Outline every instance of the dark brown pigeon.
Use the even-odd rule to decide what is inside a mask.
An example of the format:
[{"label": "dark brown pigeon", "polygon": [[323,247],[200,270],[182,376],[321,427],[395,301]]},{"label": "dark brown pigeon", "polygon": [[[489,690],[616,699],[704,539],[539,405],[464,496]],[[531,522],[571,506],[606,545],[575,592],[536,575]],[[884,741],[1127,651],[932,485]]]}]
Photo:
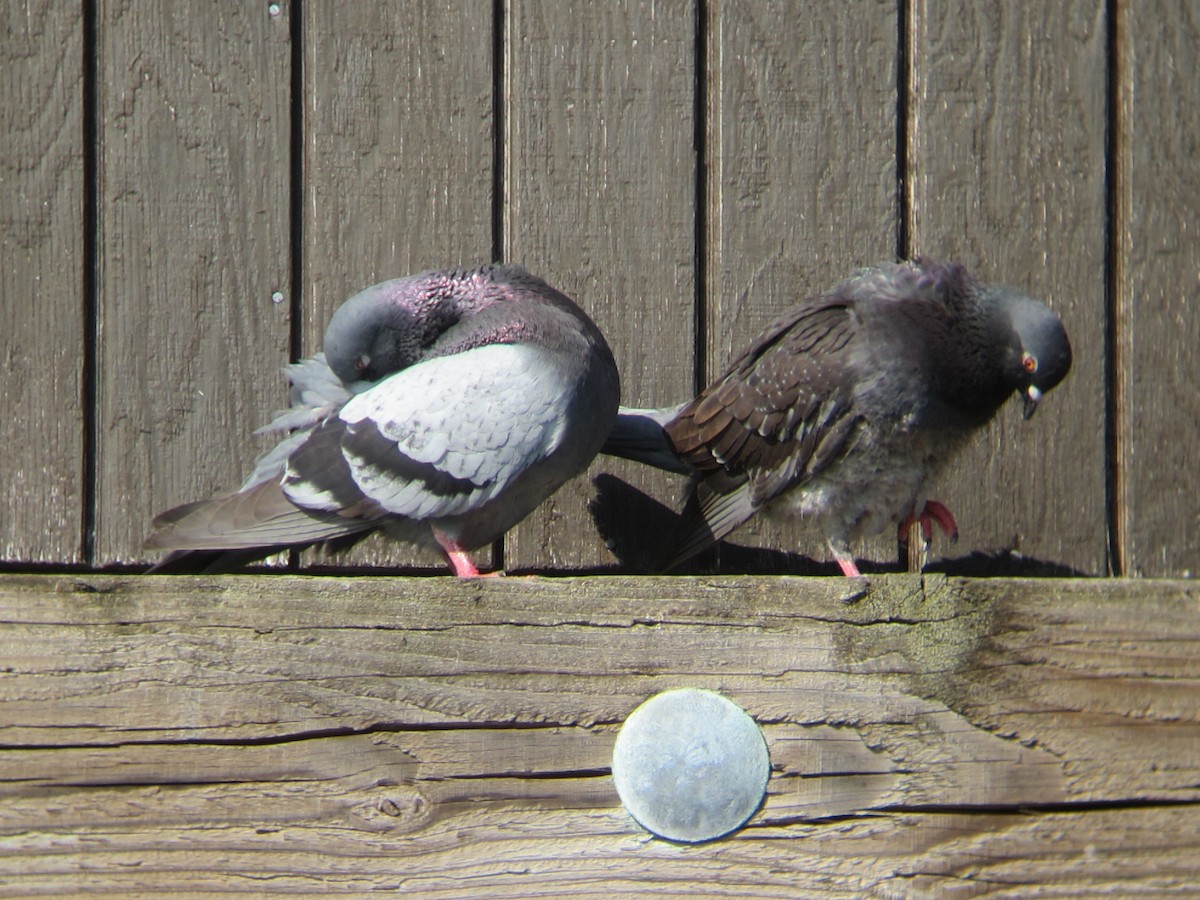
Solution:
[{"label": "dark brown pigeon", "polygon": [[672,568],[720,540],[761,510],[799,516],[822,531],[840,568],[848,576],[859,574],[849,542],[919,521],[927,541],[935,522],[953,537],[958,532],[952,515],[942,504],[924,499],[925,481],[1016,392],[1021,394],[1028,419],[1045,393],[1063,380],[1071,365],[1071,348],[1060,319],[1039,301],[1013,289],[980,283],[960,265],[919,260],[861,270],[823,296],[806,301],[775,322],[714,382],[689,403],[669,410],[623,410],[603,452],[692,475],[682,527],[665,568]]},{"label": "dark brown pigeon", "polygon": [[324,542],[347,542],[379,529],[398,539],[439,549],[460,578],[479,574],[467,553],[495,541],[592,460],[612,428],[619,400],[619,380],[613,356],[597,326],[570,298],[518,267],[430,272],[377,284],[350,298],[334,315],[325,334],[324,353],[286,369],[293,405],[262,431],[288,433],[279,445],[262,457],[239,492],[174,508],[156,518],[147,548],[174,550],[153,571],[217,571],[286,549]]}]

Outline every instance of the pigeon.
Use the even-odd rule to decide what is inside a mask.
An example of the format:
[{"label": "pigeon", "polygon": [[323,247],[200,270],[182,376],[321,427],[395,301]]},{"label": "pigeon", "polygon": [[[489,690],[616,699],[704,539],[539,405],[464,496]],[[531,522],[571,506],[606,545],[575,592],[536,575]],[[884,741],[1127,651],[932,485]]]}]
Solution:
[{"label": "pigeon", "polygon": [[928,543],[934,523],[955,540],[958,527],[946,506],[923,497],[925,482],[1014,394],[1020,393],[1028,420],[1045,393],[1061,382],[1071,368],[1071,346],[1061,320],[1041,302],[1017,290],[979,282],[962,265],[919,259],[862,269],[824,295],[806,301],[776,321],[719,378],[688,403],[662,410],[622,409],[602,452],[691,476],[679,533],[665,569],[671,569],[725,537],[758,512],[798,516],[821,531],[844,575],[860,575],[849,544],[897,525],[903,535],[916,522]]},{"label": "pigeon", "polygon": [[613,425],[619,402],[619,378],[613,355],[598,327],[570,298],[518,266],[486,266],[478,269],[435,271],[376,284],[351,297],[334,314],[325,333],[323,353],[285,368],[292,405],[259,432],[284,433],[283,439],[260,459],[239,491],[171,509],[156,517],[146,548],[174,550],[151,571],[222,571],[282,550],[324,543],[340,548],[378,529],[399,540],[440,550],[457,577],[479,575],[468,553],[497,540],[595,457]]}]

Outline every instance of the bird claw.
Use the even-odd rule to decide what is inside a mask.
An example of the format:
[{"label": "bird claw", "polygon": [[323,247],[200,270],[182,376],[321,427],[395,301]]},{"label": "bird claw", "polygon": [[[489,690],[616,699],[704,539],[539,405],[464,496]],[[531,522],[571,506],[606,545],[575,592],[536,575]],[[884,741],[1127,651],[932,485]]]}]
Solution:
[{"label": "bird claw", "polygon": [[926,547],[931,544],[933,533],[933,526],[935,522],[952,544],[956,543],[959,535],[957,524],[950,510],[943,504],[934,500],[927,500],[922,505],[920,513],[912,512],[899,524],[899,541],[907,545],[909,532],[912,526],[919,523],[923,541]]}]

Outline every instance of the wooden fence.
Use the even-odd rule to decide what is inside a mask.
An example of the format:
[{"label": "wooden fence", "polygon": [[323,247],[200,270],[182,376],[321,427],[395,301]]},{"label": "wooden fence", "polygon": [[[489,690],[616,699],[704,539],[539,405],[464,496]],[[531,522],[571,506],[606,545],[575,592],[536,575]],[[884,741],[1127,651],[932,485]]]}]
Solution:
[{"label": "wooden fence", "polygon": [[[952,553],[1009,548],[1082,574],[1184,575],[1200,566],[1200,367],[1192,355],[1200,338],[1197,135],[1199,6],[1194,3],[733,2],[682,0],[565,5],[556,0],[493,3],[375,2],[57,3],[23,0],[5,6],[0,206],[3,394],[10,414],[0,444],[7,512],[0,520],[0,557],[11,565],[111,566],[149,561],[140,544],[156,511],[237,485],[264,442],[251,432],[285,401],[280,365],[317,349],[330,310],[363,285],[421,269],[500,258],[522,262],[574,295],[603,326],[619,358],[627,403],[679,401],[799,296],[827,287],[857,265],[916,251],[954,259],[1043,297],[1065,318],[1076,352],[1075,370],[1029,425],[1009,409],[943,479],[938,496],[959,513],[964,538]],[[614,564],[583,507],[593,488],[581,478],[508,538],[503,559],[510,570],[579,570]],[[825,555],[811,536],[763,529],[739,533],[737,543]],[[678,486],[607,459],[596,465],[672,503]],[[410,554],[378,545],[358,562],[411,562]],[[896,549],[883,540],[860,554],[888,561]]]},{"label": "wooden fence", "polygon": [[[680,0],[439,2],[11,0],[0,6],[0,390],[9,419],[0,436],[0,786],[0,895],[161,890],[352,893],[395,887],[423,896],[700,893],[851,896],[1185,893],[1199,883],[1197,591],[1186,579],[1200,568],[1200,3],[1072,0],[1051,3],[954,0]],[[979,580],[877,575],[850,604],[848,582],[782,578],[542,579],[459,584],[447,579],[141,579],[142,542],[155,512],[235,486],[265,444],[251,432],[286,401],[280,366],[317,349],[330,311],[361,286],[424,269],[499,259],[522,263],[577,298],[610,337],[630,405],[685,399],[782,310],[862,264],[919,253],[952,259],[1044,298],[1065,319],[1076,367],[1029,423],[1009,408],[965,451],[934,493],[959,515],[961,543],[933,548],[948,572],[1156,576],[1152,579]],[[767,804],[740,837],[692,850],[646,841],[619,808],[605,773],[615,726],[648,694],[682,683],[724,690],[764,724],[775,768]],[[507,570],[562,574],[620,569],[587,509],[596,476],[612,476],[670,506],[677,480],[604,458],[505,538],[499,561]],[[753,522],[719,558],[726,574],[808,572],[826,553],[813,535]],[[371,541],[348,559],[354,566],[427,567],[439,561]],[[632,521],[654,503],[606,478]],[[874,571],[896,557],[883,538],[856,550]],[[305,554],[300,571],[328,571],[329,559]]]}]

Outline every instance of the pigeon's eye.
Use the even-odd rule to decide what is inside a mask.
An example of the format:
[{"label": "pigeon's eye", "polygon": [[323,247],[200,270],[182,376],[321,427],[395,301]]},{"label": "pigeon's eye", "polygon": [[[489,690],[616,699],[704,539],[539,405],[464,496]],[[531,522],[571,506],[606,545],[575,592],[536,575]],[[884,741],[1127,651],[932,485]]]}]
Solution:
[{"label": "pigeon's eye", "polygon": [[1038,368],[1038,361],[1036,357],[1026,352],[1022,357],[1022,365],[1026,372],[1032,374],[1037,372]]},{"label": "pigeon's eye", "polygon": [[365,370],[370,364],[370,357],[364,354],[357,359],[355,363],[356,369],[360,371]]}]

